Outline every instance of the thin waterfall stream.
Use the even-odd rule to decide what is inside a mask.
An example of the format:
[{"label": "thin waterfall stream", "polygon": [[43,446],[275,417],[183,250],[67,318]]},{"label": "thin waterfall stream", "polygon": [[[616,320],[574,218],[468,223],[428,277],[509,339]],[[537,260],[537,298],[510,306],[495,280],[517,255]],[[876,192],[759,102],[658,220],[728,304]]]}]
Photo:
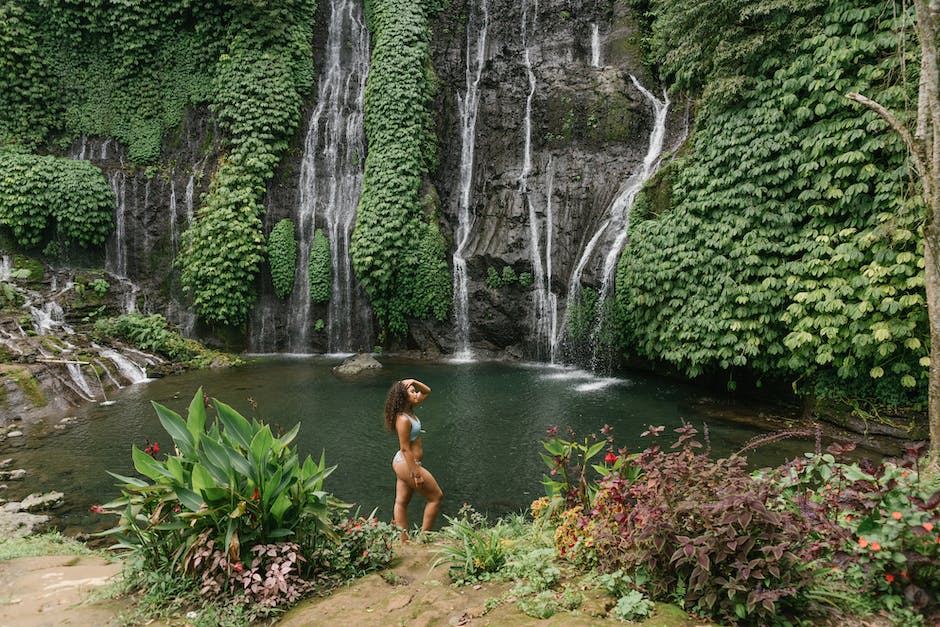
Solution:
[{"label": "thin waterfall stream", "polygon": [[[572,304],[580,297],[582,289],[581,282],[585,268],[593,257],[598,244],[605,235],[616,234],[604,260],[601,277],[601,285],[598,303],[602,310],[604,300],[609,295],[620,253],[628,237],[630,210],[637,195],[644,185],[656,172],[661,162],[662,152],[670,101],[664,89],[662,102],[641,84],[632,74],[631,79],[635,87],[642,93],[653,108],[654,121],[649,138],[649,145],[640,170],[629,177],[608,209],[606,217],[587,244],[569,279],[567,297],[568,301],[562,333],[566,330]],[[594,351],[591,362],[596,362],[596,347],[599,331],[603,323],[603,319],[598,319],[592,335]]]},{"label": "thin waterfall stream", "polygon": [[488,0],[480,0],[478,4],[474,3],[470,6],[466,34],[466,90],[463,96],[458,95],[461,136],[461,156],[459,173],[458,222],[455,251],[452,258],[454,271],[453,290],[456,343],[456,358],[461,359],[471,359],[467,265],[465,256],[473,224],[473,219],[470,208],[472,194],[474,157],[476,137],[476,125],[479,101],[479,86],[485,64],[487,33],[489,21]]},{"label": "thin waterfall stream", "polygon": [[[521,28],[523,55],[523,60],[529,87],[526,100],[524,123],[524,148],[522,168],[518,180],[518,188],[522,201],[527,209],[533,281],[533,310],[532,314],[536,353],[536,358],[543,359],[550,353],[553,342],[552,332],[554,313],[552,309],[551,281],[546,272],[547,261],[543,259],[542,254],[540,221],[537,208],[533,200],[529,184],[529,180],[532,170],[532,112],[537,83],[534,68],[530,43],[533,39],[537,29],[538,1],[531,3],[523,2]],[[550,242],[552,227],[550,216],[546,216],[545,231]],[[545,248],[550,249],[550,244],[547,240]],[[552,190],[548,189],[547,196],[551,196]]]}]

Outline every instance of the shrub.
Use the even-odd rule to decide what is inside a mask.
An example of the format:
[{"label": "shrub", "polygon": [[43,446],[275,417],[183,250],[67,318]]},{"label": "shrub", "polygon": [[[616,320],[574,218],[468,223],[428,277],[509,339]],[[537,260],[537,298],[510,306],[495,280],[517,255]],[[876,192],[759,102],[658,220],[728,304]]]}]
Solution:
[{"label": "shrub", "polygon": [[712,460],[707,452],[697,453],[702,444],[695,439],[697,432],[691,425],[683,424],[673,451],[667,453],[654,446],[645,450],[632,461],[641,479],[637,481],[612,473],[602,481],[590,518],[597,523],[593,543],[602,568],[635,572],[655,599],[678,599],[686,608],[733,622],[744,620],[761,623],[776,615],[786,605],[799,601],[799,592],[813,583],[812,571],[808,564],[808,520],[783,506],[775,484],[749,475],[744,457]]},{"label": "shrub", "polygon": [[329,240],[321,229],[316,229],[309,253],[308,269],[310,298],[314,303],[323,304],[329,302],[332,294],[333,274],[331,253]]},{"label": "shrub", "polygon": [[0,170],[5,174],[0,180],[0,225],[8,228],[21,246],[36,247],[49,237],[48,226],[54,224],[54,233],[64,240],[85,247],[102,245],[113,228],[114,195],[107,181],[100,170],[89,162],[45,156],[8,153],[0,153]]},{"label": "shrub", "polygon": [[903,603],[929,621],[940,621],[940,610],[935,593],[937,583],[940,579],[940,476],[923,474],[921,466],[926,447],[922,445],[909,445],[901,459],[877,464],[839,463],[833,453],[846,452],[855,446],[837,446],[828,453],[807,456],[777,470],[772,477],[806,517],[815,531],[813,538],[819,549],[830,561],[842,567],[843,576],[826,578],[822,591],[847,589],[875,600],[891,610]]},{"label": "shrub", "polygon": [[[183,337],[173,330],[165,318],[159,314],[146,315],[139,313],[131,313],[112,318],[101,319],[95,322],[95,332],[100,335],[128,342],[141,350],[154,353],[181,363],[187,367],[194,368],[206,367],[218,361],[231,364],[238,363],[238,359],[206,348],[196,341]],[[97,292],[101,284],[96,284],[94,288]]]},{"label": "shrub", "polygon": [[451,563],[450,576],[458,583],[472,582],[490,579],[503,567],[509,554],[505,541],[511,528],[501,522],[488,526],[486,517],[465,504],[454,518],[445,516],[448,523],[441,531],[441,535],[446,541],[438,543],[436,551],[440,556],[435,562],[435,566],[448,559]]},{"label": "shrub", "polygon": [[282,219],[275,225],[269,236],[267,249],[272,279],[276,295],[281,299],[285,299],[292,292],[296,270],[297,246],[294,231],[294,225],[290,219]]},{"label": "shrub", "polygon": [[[300,425],[280,437],[273,434],[269,425],[245,418],[223,402],[212,400],[217,418],[210,427],[201,387],[190,404],[187,420],[157,403],[153,404],[162,425],[172,439],[175,453],[158,460],[160,448],[152,443],[146,452],[132,446],[134,466],[144,479],[111,474],[122,483],[122,497],[102,507],[120,516],[117,526],[104,534],[116,537],[118,547],[130,549],[142,558],[146,569],[177,572],[201,580],[208,591],[221,591],[241,580],[237,577],[254,558],[262,559],[253,567],[267,572],[270,564],[279,560],[281,575],[289,568],[301,573],[300,561],[287,546],[256,548],[284,542],[289,538],[300,547],[300,555],[310,555],[321,545],[340,542],[332,516],[344,505],[323,490],[323,483],[335,467],[327,467],[322,454],[319,463],[308,457],[302,461],[292,444]],[[255,592],[263,596],[272,592],[265,584]],[[219,568],[224,570],[223,584],[216,580]],[[273,550],[273,562],[264,558]],[[252,576],[251,587],[259,582]]]},{"label": "shrub", "polygon": [[492,289],[499,289],[502,285],[502,279],[499,273],[492,267],[487,267],[487,276],[485,282],[486,286]]}]

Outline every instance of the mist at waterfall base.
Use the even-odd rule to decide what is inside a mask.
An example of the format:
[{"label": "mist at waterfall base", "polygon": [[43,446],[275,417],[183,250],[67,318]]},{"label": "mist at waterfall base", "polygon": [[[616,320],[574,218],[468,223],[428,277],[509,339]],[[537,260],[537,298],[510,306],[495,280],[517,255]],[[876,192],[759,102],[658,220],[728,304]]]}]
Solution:
[{"label": "mist at waterfall base", "polygon": [[[615,444],[636,452],[650,443],[640,436],[647,424],[677,427],[683,417],[701,428],[703,416],[697,408],[707,393],[701,389],[645,375],[632,375],[627,378],[598,378],[587,372],[543,365],[496,362],[416,362],[378,356],[385,367],[354,379],[339,378],[330,371],[342,358],[259,358],[243,367],[190,373],[129,386],[113,395],[114,405],[86,407],[67,430],[32,439],[34,448],[17,450],[13,461],[30,472],[24,490],[64,491],[67,510],[55,513],[64,532],[88,531],[112,526],[115,518],[90,513],[90,505],[108,502],[120,494],[109,471],[132,476],[131,444],[143,449],[148,441],[158,443],[162,454],[172,450],[170,438],[162,428],[149,401],[156,401],[184,415],[197,388],[233,406],[247,417],[257,417],[286,431],[301,422],[296,444],[302,456],[326,454],[327,464],[339,466],[326,482],[326,489],[346,502],[357,504],[365,515],[377,507],[380,518],[391,520],[395,480],[389,464],[398,445],[395,437],[384,430],[382,414],[388,387],[395,380],[412,376],[427,383],[433,392],[417,413],[424,427],[425,466],[436,476],[444,492],[443,514],[454,515],[464,502],[493,516],[525,510],[533,500],[545,494],[540,481],[546,470],[540,457],[541,441],[550,426],[571,427],[579,437],[598,432],[605,423],[614,427]],[[734,451],[760,432],[756,427],[708,419],[712,446],[718,455]],[[778,463],[812,449],[812,443],[789,440],[775,444],[772,451],[759,450],[757,463]],[[409,510],[410,521],[419,521],[424,500],[416,495]]]}]

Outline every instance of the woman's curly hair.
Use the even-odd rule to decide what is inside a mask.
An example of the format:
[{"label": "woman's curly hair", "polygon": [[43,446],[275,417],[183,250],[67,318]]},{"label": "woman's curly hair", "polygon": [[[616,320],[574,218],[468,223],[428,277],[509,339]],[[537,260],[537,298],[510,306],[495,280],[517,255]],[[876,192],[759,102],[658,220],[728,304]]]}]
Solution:
[{"label": "woman's curly hair", "polygon": [[385,426],[387,430],[395,432],[395,422],[398,415],[409,405],[409,401],[406,386],[399,380],[393,383],[389,390],[385,404],[384,415]]}]

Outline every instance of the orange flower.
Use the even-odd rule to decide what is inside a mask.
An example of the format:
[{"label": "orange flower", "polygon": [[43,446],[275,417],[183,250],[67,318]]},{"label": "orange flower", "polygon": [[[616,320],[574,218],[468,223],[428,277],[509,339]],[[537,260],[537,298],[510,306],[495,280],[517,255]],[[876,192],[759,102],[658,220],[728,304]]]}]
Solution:
[{"label": "orange flower", "polygon": [[880,543],[876,542],[872,542],[870,545],[870,549],[875,552],[880,551],[881,547]]},{"label": "orange flower", "polygon": [[904,470],[901,474],[902,477],[906,477],[909,475],[909,471],[908,470]]},{"label": "orange flower", "polygon": [[852,516],[851,514],[847,514],[845,517],[846,522],[851,522],[852,518]]},{"label": "orange flower", "polygon": [[894,575],[889,573],[884,576],[885,580],[889,583],[891,583],[895,580]]},{"label": "orange flower", "polygon": [[902,518],[902,514],[900,512],[896,511],[891,514],[891,515],[894,520],[899,520]]},{"label": "orange flower", "polygon": [[868,546],[868,542],[864,537],[860,537],[858,541],[858,546],[862,548],[866,548]]},{"label": "orange flower", "polygon": [[926,522],[922,524],[922,526],[927,532],[931,532],[933,529],[933,524],[929,522]]}]

